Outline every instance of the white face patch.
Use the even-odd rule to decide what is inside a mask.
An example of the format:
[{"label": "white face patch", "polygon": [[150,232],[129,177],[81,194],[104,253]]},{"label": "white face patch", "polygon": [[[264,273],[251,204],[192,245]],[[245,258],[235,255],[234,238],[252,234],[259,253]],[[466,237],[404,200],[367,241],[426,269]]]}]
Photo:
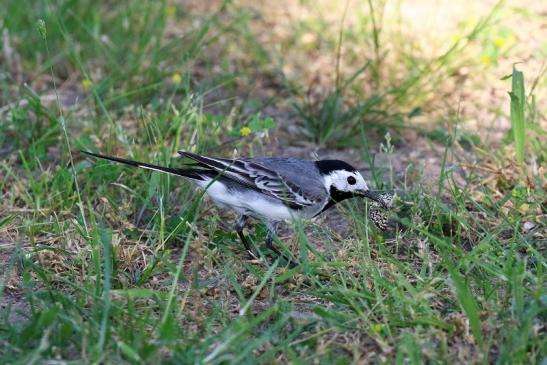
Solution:
[{"label": "white face patch", "polygon": [[325,186],[328,192],[333,185],[337,190],[346,192],[363,191],[368,190],[368,187],[364,179],[360,173],[356,171],[352,172],[345,170],[336,170],[325,176]]}]

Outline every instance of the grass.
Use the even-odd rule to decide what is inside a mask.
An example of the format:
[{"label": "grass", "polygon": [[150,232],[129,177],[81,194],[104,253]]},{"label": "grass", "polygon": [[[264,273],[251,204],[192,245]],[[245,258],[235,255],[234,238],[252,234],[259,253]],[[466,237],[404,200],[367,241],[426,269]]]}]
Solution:
[{"label": "grass", "polygon": [[[500,63],[523,50],[495,46],[489,35],[503,36],[508,31],[491,31],[508,20],[504,3],[467,23],[465,36],[435,56],[402,47],[403,33],[391,40],[390,3],[369,2],[365,8],[347,9],[347,18],[328,19],[336,10],[314,13],[315,4],[301,3],[305,16],[278,27],[291,30],[280,36],[282,55],[264,39],[280,29],[269,26],[273,12],[236,2],[222,2],[203,11],[197,2],[118,2],[106,5],[84,0],[75,2],[49,1],[30,5],[8,0],[0,68],[0,267],[0,363],[338,363],[540,363],[545,360],[545,230],[545,79],[526,80],[528,95],[524,94],[524,75],[535,75],[528,64],[518,65],[525,73],[513,77],[513,97],[484,102],[485,86],[506,90],[495,63],[480,62],[483,53]],[[173,157],[178,148],[219,155],[289,154],[339,156],[369,165],[372,186],[400,192],[393,218],[405,229],[380,234],[365,217],[367,207],[360,201],[349,201],[314,223],[295,222],[278,243],[303,262],[291,270],[282,262],[250,261],[230,228],[234,215],[216,208],[184,182],[173,177],[84,158],[77,150],[93,150],[166,165],[180,163]],[[493,142],[483,137],[482,130],[465,131],[463,118],[490,119],[478,110],[487,109],[508,123],[518,113],[526,118],[526,128]],[[463,67],[472,69],[465,77],[483,82],[484,74],[493,74],[465,100],[458,99],[459,109],[430,107],[442,105]],[[325,63],[324,57],[332,57],[331,80],[314,82],[300,67]],[[264,226],[248,232],[258,249],[263,250]],[[306,132],[294,138],[286,133],[294,117]],[[400,70],[398,60],[404,60],[408,71],[394,78]],[[366,62],[347,62],[365,54]],[[531,27],[538,19],[525,13]],[[373,93],[364,79],[379,88]],[[373,9],[375,22],[365,15]],[[476,51],[475,64],[467,60]]]},{"label": "grass", "polygon": [[[408,29],[393,26],[394,30],[383,36],[381,29],[383,21],[392,26],[382,15],[377,20],[378,14],[384,14],[386,3],[382,1],[369,1],[367,10],[357,6],[357,18],[351,26],[344,27],[345,12],[342,16],[339,35],[323,31],[318,37],[327,45],[319,48],[325,58],[335,54],[336,59],[332,67],[327,66],[328,72],[334,75],[326,87],[327,92],[318,93],[313,90],[317,85],[299,85],[299,74],[292,87],[298,90],[309,88],[304,98],[301,93],[292,96],[293,107],[303,120],[306,134],[321,145],[346,146],[351,140],[357,125],[364,125],[368,129],[381,128],[408,128],[413,118],[422,114],[434,105],[438,96],[436,91],[452,84],[458,85],[458,71],[470,62],[465,58],[477,39],[487,38],[504,2],[499,2],[483,16],[479,17],[461,30],[458,36],[446,41],[433,52],[429,49],[414,49],[410,51],[403,48],[409,40]],[[382,50],[381,38],[388,38],[384,41],[403,47],[390,52]],[[372,44],[366,50],[367,56],[363,58],[363,49],[355,46],[373,39]],[[340,67],[340,58],[353,60],[353,64]],[[492,46],[496,50],[491,57],[499,57],[500,50]],[[399,70],[402,64],[405,71]],[[410,40],[417,43],[417,39]],[[324,22],[328,21],[320,18]]]},{"label": "grass", "polygon": [[526,129],[525,112],[525,103],[526,105],[524,86],[524,78],[522,73],[514,68],[513,67],[512,80],[512,91],[510,92],[511,102],[511,111],[510,116],[512,127],[517,161],[522,164],[524,162],[525,154],[525,133]]}]

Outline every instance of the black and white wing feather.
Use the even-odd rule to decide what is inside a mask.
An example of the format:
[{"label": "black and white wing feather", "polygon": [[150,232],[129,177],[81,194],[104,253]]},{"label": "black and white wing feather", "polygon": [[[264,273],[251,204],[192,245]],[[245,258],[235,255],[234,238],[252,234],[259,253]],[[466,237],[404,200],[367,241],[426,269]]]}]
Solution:
[{"label": "black and white wing feather", "polygon": [[298,186],[274,171],[257,162],[244,159],[233,159],[215,158],[203,156],[184,151],[179,151],[180,155],[191,159],[196,162],[199,167],[211,169],[217,174],[267,195],[274,197],[278,199],[291,208],[296,209],[300,209],[311,206],[320,202],[320,198],[317,198],[304,193]]}]

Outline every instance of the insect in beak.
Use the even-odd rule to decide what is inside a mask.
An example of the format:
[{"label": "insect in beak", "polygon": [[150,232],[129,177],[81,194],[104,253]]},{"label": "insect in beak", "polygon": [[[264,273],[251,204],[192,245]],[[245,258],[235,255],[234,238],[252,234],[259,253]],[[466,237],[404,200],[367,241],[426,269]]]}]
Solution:
[{"label": "insect in beak", "polygon": [[388,209],[389,205],[381,194],[370,190],[363,190],[360,195],[364,197],[368,198],[380,204],[383,208]]}]

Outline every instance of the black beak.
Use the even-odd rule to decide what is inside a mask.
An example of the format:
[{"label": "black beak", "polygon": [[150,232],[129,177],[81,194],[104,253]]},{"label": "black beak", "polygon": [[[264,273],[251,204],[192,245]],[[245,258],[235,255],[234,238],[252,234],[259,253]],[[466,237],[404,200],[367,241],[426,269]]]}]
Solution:
[{"label": "black beak", "polygon": [[384,200],[380,194],[376,192],[369,190],[364,190],[366,191],[362,191],[360,195],[364,197],[368,198],[380,204],[385,208],[388,209],[389,207]]}]

